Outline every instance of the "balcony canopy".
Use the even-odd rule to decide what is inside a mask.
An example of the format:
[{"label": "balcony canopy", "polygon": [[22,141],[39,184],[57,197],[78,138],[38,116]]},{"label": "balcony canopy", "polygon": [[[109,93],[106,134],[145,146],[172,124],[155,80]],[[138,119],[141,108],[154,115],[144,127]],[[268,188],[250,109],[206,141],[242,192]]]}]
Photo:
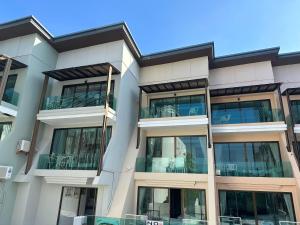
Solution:
[{"label": "balcony canopy", "polygon": [[111,65],[112,69],[112,73],[113,75],[118,74],[121,72],[111,64],[109,63],[99,63],[101,64],[87,65],[83,66],[66,68],[62,69],[55,70],[43,72],[46,75],[59,81],[73,80],[77,79],[88,78],[103,76],[107,76],[109,71],[109,68]]},{"label": "balcony canopy", "polygon": [[181,81],[164,83],[155,84],[140,86],[140,87],[144,92],[149,93],[166,92],[170,91],[174,91],[190,89],[204,88],[205,87],[208,85],[207,79],[205,78],[201,79],[198,79]]},{"label": "balcony canopy", "polygon": [[[9,69],[13,70],[18,69],[25,68],[28,66],[20,62],[15,59],[11,58],[12,60],[11,68]],[[0,54],[0,72],[4,70],[7,60],[10,57],[3,55]]]},{"label": "balcony canopy", "polygon": [[290,88],[286,89],[283,93],[283,95],[288,95],[286,94],[293,95],[300,95],[300,88]]},{"label": "balcony canopy", "polygon": [[232,95],[247,94],[257,93],[268,92],[272,92],[276,90],[281,84],[282,83],[271,83],[269,84],[264,84],[247,86],[235,87],[219,89],[210,90],[210,95],[211,97],[226,96]]}]

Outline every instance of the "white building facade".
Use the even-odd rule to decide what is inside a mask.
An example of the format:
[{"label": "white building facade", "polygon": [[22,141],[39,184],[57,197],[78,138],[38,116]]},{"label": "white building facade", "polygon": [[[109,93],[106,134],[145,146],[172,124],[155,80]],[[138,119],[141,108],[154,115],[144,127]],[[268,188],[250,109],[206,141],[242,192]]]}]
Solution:
[{"label": "white building facade", "polygon": [[[25,225],[120,224],[144,224],[148,221],[159,221],[165,224],[276,224],[300,222],[300,148],[298,144],[300,101],[300,53],[278,54],[279,47],[221,57],[214,57],[214,43],[209,43],[142,56],[126,25],[122,23],[54,38],[33,16],[0,25],[0,55],[4,55],[1,75],[7,84],[0,86],[4,92],[0,107],[0,166],[14,168],[10,179],[0,178],[1,191],[3,198],[0,215],[0,224]],[[17,152],[17,143],[31,143]],[[19,100],[15,101],[14,92],[19,92]]]}]

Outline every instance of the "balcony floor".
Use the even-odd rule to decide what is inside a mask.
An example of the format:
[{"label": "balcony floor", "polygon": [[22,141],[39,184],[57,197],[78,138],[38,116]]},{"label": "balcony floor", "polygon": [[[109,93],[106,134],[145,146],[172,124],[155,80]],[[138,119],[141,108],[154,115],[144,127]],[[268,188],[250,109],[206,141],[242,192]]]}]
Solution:
[{"label": "balcony floor", "polygon": [[[98,125],[102,122],[102,118],[104,115],[105,110],[103,106],[94,106],[92,107],[85,107],[69,108],[63,109],[45,110],[41,110],[37,116],[37,119],[47,124],[58,127],[79,125]],[[115,122],[116,118],[116,114],[114,110],[110,108],[108,117]]]}]

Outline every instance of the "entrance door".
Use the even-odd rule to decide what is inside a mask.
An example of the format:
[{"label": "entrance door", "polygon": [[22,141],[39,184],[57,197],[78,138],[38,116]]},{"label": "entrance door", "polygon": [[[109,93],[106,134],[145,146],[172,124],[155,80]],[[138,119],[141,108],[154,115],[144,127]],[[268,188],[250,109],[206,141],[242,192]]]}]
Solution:
[{"label": "entrance door", "polygon": [[181,208],[181,190],[179,189],[170,189],[170,218],[178,218],[182,215]]},{"label": "entrance door", "polygon": [[73,225],[73,221],[74,217],[78,216],[93,215],[95,214],[96,201],[97,197],[97,189],[91,188],[66,187],[63,187],[62,192],[60,207],[59,211],[59,215],[57,224],[60,225]]}]

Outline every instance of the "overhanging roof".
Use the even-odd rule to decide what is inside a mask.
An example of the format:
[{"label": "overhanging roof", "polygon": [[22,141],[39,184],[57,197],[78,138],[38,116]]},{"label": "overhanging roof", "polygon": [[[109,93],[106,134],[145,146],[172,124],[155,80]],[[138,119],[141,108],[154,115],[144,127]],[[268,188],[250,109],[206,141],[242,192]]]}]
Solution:
[{"label": "overhanging roof", "polygon": [[[24,68],[28,67],[27,66],[26,64],[22,63],[17,60],[12,58],[12,63],[10,69],[11,70],[19,69]],[[3,71],[5,67],[8,56],[2,55],[0,55],[0,71]]]},{"label": "overhanging roof", "polygon": [[124,40],[133,55],[140,66],[143,67],[167,63],[199,57],[208,56],[211,69],[238,65],[266,61],[271,61],[273,66],[276,66],[300,63],[300,53],[298,52],[285,54],[278,54],[279,47],[247,52],[219,57],[214,57],[214,44],[213,42],[166,51],[143,56],[140,52],[126,24],[123,22],[111,25],[83,31],[57,37],[53,37],[41,24],[37,19],[32,16],[27,17],[5,23],[0,24],[0,41],[4,40],[36,33],[40,35],[55,49],[59,52],[62,52],[119,40]]},{"label": "overhanging roof", "polygon": [[282,94],[285,95],[288,93],[290,95],[300,95],[300,88],[290,88],[286,89]]},{"label": "overhanging roof", "polygon": [[170,50],[147,55],[141,57],[141,63],[140,61],[141,66],[150,66],[167,63],[179,61],[194,58],[206,56],[208,56],[210,62],[214,57],[214,45],[213,41],[208,43],[190,46],[187,47]]},{"label": "overhanging roof", "polygon": [[224,88],[220,89],[214,89],[210,90],[210,95],[211,97],[226,96],[232,95],[247,94],[257,93],[266,92],[272,92],[276,90],[281,84],[282,83],[270,83],[268,84],[264,84],[247,86],[237,87]]},{"label": "overhanging roof", "polygon": [[251,63],[259,62],[264,61],[272,61],[276,60],[278,55],[279,50],[279,46],[275,48],[263,49],[262,50],[252,51],[244,53],[234,54],[220,57],[216,57],[210,64],[210,68],[216,68],[232,66]]},{"label": "overhanging roof", "polygon": [[67,68],[49,71],[43,72],[44,74],[57,80],[62,81],[87,78],[102,76],[107,76],[109,71],[109,68],[111,65],[112,69],[112,74],[118,74],[121,72],[119,70],[109,63],[103,63],[99,64],[89,65],[84,66]]},{"label": "overhanging roof", "polygon": [[163,92],[174,91],[182,90],[191,89],[203,88],[207,86],[208,82],[206,78],[202,78],[204,79],[199,79],[180,81],[164,83],[153,84],[140,86],[140,87],[144,92],[149,93]]}]

